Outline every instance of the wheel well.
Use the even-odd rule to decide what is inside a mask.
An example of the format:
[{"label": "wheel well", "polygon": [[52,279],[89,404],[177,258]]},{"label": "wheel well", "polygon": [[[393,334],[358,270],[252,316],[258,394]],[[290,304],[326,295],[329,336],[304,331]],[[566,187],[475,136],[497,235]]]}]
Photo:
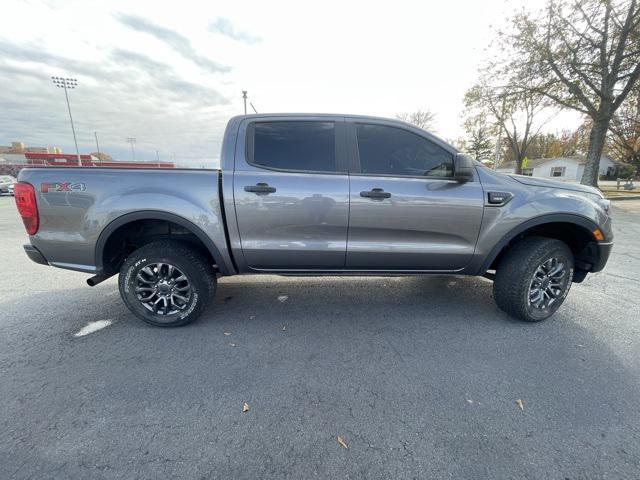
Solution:
[{"label": "wheel well", "polygon": [[109,235],[102,250],[102,265],[105,273],[116,273],[126,258],[130,253],[147,244],[160,239],[170,239],[189,243],[207,257],[212,265],[216,264],[213,255],[196,234],[186,227],[167,220],[155,219],[141,219],[132,221],[120,226]]},{"label": "wheel well", "polygon": [[567,222],[551,222],[530,227],[517,235],[508,242],[501,250],[491,264],[488,270],[495,270],[501,259],[511,248],[524,238],[535,236],[558,239],[568,245],[574,255],[576,271],[589,271],[591,267],[597,260],[598,253],[595,247],[593,237],[591,233],[588,229],[576,224]]}]

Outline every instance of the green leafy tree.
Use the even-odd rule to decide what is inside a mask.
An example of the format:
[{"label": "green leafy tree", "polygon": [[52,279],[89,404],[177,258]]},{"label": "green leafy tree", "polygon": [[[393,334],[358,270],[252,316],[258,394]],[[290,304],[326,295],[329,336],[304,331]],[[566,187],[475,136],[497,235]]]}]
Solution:
[{"label": "green leafy tree", "polygon": [[490,124],[485,114],[481,113],[469,117],[464,121],[464,126],[466,137],[461,140],[461,149],[479,161],[489,160],[493,160],[497,138],[497,133],[495,125]]}]

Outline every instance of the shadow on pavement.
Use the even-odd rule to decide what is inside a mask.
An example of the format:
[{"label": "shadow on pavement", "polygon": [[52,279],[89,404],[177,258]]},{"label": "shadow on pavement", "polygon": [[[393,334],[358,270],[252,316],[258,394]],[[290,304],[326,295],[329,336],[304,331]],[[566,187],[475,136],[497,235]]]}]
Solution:
[{"label": "shadow on pavement", "polygon": [[[47,294],[35,294],[0,304],[0,311],[14,311],[11,330],[4,324],[0,353],[1,434],[0,477],[156,478],[169,476],[189,478],[308,478],[312,477],[421,478],[632,478],[639,468],[638,378],[580,322],[584,312],[562,309],[552,321],[533,325],[512,321],[495,307],[491,298],[491,283],[483,279],[456,277],[295,278],[266,276],[221,279],[215,300],[199,321],[185,328],[164,330],[146,326],[128,314],[111,282],[92,289],[73,289],[65,293],[75,303]],[[115,324],[82,338],[72,337],[88,320],[111,318]],[[348,451],[337,445],[336,436],[341,435],[349,446]],[[244,401],[252,407],[248,413],[241,413]],[[524,401],[524,411],[516,407],[517,399]]]}]

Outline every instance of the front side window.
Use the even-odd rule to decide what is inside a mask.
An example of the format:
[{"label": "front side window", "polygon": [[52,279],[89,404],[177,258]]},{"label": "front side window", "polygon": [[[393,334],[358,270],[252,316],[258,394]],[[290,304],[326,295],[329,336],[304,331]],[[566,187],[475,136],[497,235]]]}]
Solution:
[{"label": "front side window", "polygon": [[249,161],[257,166],[275,169],[300,171],[323,172],[336,172],[335,137],[334,122],[298,121],[284,121],[282,122],[256,122],[250,127],[249,138],[253,140],[249,145]]},{"label": "front side window", "polygon": [[373,174],[401,176],[451,177],[453,173],[453,155],[444,149],[430,141],[420,136],[400,128],[369,124],[357,124],[357,139],[360,162],[361,172],[365,174]]}]

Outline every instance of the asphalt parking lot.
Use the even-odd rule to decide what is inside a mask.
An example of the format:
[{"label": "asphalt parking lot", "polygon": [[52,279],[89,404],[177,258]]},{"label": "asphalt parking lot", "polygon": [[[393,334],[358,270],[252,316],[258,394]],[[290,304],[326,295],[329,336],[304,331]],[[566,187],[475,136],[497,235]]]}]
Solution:
[{"label": "asphalt parking lot", "polygon": [[[640,201],[616,202],[614,209],[616,244],[606,270],[573,287],[564,306],[552,320],[538,324],[524,324],[510,319],[493,305],[489,280],[459,277],[301,278],[266,276],[225,278],[220,281],[216,298],[200,321],[186,328],[165,330],[149,327],[132,317],[120,301],[115,277],[93,289],[86,286],[85,275],[30,263],[20,247],[27,239],[11,197],[2,196],[0,208],[0,478],[149,478],[292,478],[391,478],[638,479],[640,468]],[[109,326],[82,336],[75,335],[96,320]],[[340,435],[348,449],[336,442]]]}]

